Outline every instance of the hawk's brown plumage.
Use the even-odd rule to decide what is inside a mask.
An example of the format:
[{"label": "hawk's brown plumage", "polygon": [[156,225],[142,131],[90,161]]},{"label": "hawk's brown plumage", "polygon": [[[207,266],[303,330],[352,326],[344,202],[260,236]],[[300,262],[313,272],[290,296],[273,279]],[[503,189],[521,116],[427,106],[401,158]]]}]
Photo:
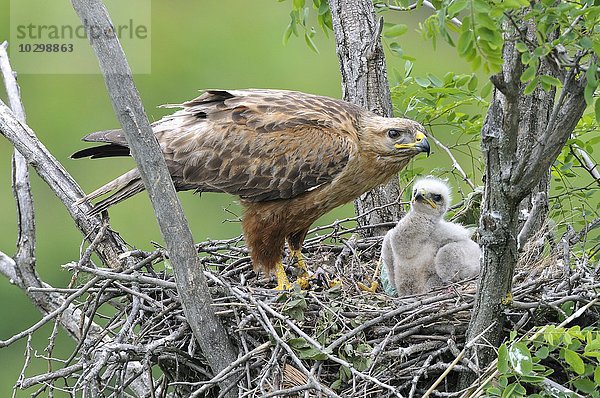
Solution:
[{"label": "hawk's brown plumage", "polygon": [[[283,90],[207,90],[197,98],[178,106],[182,109],[154,123],[152,127],[163,152],[176,189],[206,192],[225,192],[240,197],[245,208],[243,230],[255,268],[272,271],[280,260],[286,238],[292,250],[299,250],[310,225],[324,213],[389,180],[417,153],[429,150],[423,127],[418,123],[408,119],[380,117],[353,104],[325,97]],[[138,171],[133,169],[83,198],[90,200],[107,193],[113,194],[95,205],[93,212],[97,213],[144,190]],[[122,130],[110,130],[93,133],[85,137],[84,141],[103,142],[107,145],[85,149],[73,154],[73,158],[89,157],[94,158],[130,155]]]}]

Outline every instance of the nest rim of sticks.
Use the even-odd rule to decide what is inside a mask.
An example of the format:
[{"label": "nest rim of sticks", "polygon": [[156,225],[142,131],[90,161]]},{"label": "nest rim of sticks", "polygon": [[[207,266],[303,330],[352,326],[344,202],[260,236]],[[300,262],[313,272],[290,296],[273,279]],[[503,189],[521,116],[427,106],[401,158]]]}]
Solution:
[{"label": "nest rim of sticks", "polygon": [[[55,289],[78,301],[87,321],[81,328],[84,338],[60,370],[18,380],[17,387],[25,388],[41,384],[39,392],[61,379],[69,380],[67,390],[74,392],[95,384],[98,391],[122,392],[141,379],[152,386],[155,396],[165,396],[169,391],[178,396],[210,397],[223,395],[222,382],[234,379],[242,396],[292,396],[307,393],[311,396],[422,396],[438,377],[450,368],[449,373],[431,396],[452,396],[458,375],[464,371],[479,375],[484,371],[468,358],[453,363],[465,345],[464,338],[475,296],[475,282],[467,281],[437,289],[425,295],[395,298],[382,293],[365,293],[357,288],[356,281],[368,281],[377,266],[382,237],[360,239],[351,234],[356,231],[335,223],[325,235],[315,230],[304,246],[305,260],[312,269],[322,268],[341,279],[341,285],[331,289],[302,291],[298,288],[283,293],[267,288],[269,279],[253,272],[242,237],[197,244],[215,310],[240,353],[237,362],[215,376],[208,367],[188,326],[179,301],[174,278],[162,249],[151,252],[132,251],[123,255],[132,259],[130,267],[120,271],[96,267],[91,263],[70,263],[65,266],[84,282],[77,288]],[[570,300],[580,307],[593,300],[593,271],[584,265],[572,269],[555,256],[538,257],[535,263],[530,254],[515,275],[512,302],[505,307],[508,329],[527,331],[543,321],[555,322],[559,303]],[[114,309],[103,315],[106,305]]]}]

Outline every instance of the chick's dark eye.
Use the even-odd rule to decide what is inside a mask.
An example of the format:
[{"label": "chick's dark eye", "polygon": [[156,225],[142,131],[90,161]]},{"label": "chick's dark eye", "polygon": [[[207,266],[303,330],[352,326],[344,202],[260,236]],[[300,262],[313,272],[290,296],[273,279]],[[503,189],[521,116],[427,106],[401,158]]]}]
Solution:
[{"label": "chick's dark eye", "polygon": [[401,136],[401,131],[396,129],[389,129],[387,133],[388,137],[392,139],[396,139]]},{"label": "chick's dark eye", "polygon": [[437,202],[441,201],[442,197],[441,195],[437,194],[433,194],[432,197],[433,200]]}]

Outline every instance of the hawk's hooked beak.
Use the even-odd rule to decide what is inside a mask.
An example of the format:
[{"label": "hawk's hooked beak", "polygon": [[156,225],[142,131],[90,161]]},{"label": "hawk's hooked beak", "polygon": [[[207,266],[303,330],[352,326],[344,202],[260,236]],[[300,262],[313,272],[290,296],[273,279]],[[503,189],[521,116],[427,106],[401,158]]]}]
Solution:
[{"label": "hawk's hooked beak", "polygon": [[415,142],[406,144],[395,144],[395,148],[401,149],[402,148],[414,148],[418,150],[416,151],[422,152],[426,152],[428,157],[430,154],[430,146],[428,141],[424,133],[418,132],[415,137]]},{"label": "hawk's hooked beak", "polygon": [[425,202],[430,205],[434,210],[435,208],[436,210],[437,206],[431,199],[427,197],[427,194],[425,190],[421,190],[415,194],[413,200],[414,201],[421,200]]}]

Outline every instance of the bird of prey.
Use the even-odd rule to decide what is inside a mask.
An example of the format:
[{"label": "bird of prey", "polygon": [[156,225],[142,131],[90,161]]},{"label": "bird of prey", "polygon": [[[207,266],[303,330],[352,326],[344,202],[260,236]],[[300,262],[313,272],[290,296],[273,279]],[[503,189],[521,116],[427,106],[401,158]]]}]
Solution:
[{"label": "bird of prey", "polygon": [[470,239],[470,232],[461,225],[445,221],[443,217],[447,210],[450,202],[450,191],[448,185],[442,180],[432,177],[427,177],[419,180],[414,184],[410,210],[384,238],[381,256],[381,260],[386,269],[388,277],[399,296],[427,293],[434,287],[475,276],[479,273],[481,251],[478,245]]},{"label": "bird of prey", "polygon": [[[223,192],[238,196],[245,209],[242,228],[255,270],[275,271],[278,289],[282,290],[291,287],[282,263],[283,249],[286,240],[293,255],[306,273],[300,250],[309,227],[320,216],[336,207],[346,203],[392,178],[419,152],[430,152],[423,126],[412,120],[401,118],[384,118],[360,107],[341,100],[291,91],[262,89],[242,90],[206,90],[199,97],[179,105],[166,105],[182,109],[152,124],[154,134],[161,148],[176,189],[203,192]],[[96,204],[92,212],[97,213],[144,190],[139,171],[133,169],[87,195],[83,200],[91,200],[105,194],[112,194]],[[109,130],[88,134],[83,140],[105,144],[73,153],[72,158],[127,156],[130,152],[122,130]]]}]

